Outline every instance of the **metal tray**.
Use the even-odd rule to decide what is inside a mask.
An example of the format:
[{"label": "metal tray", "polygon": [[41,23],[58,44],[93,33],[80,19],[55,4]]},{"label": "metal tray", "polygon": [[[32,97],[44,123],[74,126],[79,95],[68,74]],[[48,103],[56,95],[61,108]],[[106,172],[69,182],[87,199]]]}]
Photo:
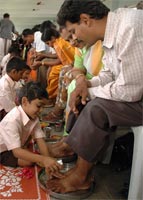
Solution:
[{"label": "metal tray", "polygon": [[77,154],[72,154],[74,155],[71,155],[59,158],[57,159],[61,159],[63,163],[68,163],[75,162],[77,159]]},{"label": "metal tray", "polygon": [[72,192],[64,194],[57,193],[55,192],[49,191],[46,186],[48,181],[48,177],[45,172],[44,167],[43,170],[42,168],[38,174],[38,179],[40,187],[51,196],[60,200],[79,200],[87,198],[91,195],[92,195],[93,192],[95,187],[95,182],[92,183],[90,188],[86,190],[81,190],[76,192]]}]

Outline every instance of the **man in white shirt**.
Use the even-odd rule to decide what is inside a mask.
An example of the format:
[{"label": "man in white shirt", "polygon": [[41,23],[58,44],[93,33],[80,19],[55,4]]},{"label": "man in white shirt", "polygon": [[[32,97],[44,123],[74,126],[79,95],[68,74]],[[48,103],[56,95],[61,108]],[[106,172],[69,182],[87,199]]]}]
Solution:
[{"label": "man in white shirt", "polygon": [[143,58],[142,54],[143,50],[143,12],[138,10],[124,8],[116,10],[115,12],[109,12],[109,10],[102,2],[94,0],[71,0],[67,1],[65,0],[58,14],[58,22],[60,26],[66,26],[67,29],[79,39],[83,41],[90,46],[98,40],[102,40],[104,50],[103,65],[104,67],[101,71],[98,76],[92,78],[88,83],[83,76],[79,76],[76,80],[76,87],[71,96],[70,106],[72,111],[77,115],[78,111],[76,103],[77,97],[81,99],[82,104],[86,104],[86,99],[87,95],[91,100],[85,107],[80,114],[69,135],[61,145],[56,150],[65,156],[69,147],[78,154],[78,160],[74,169],[64,178],[57,181],[53,180],[48,182],[48,188],[55,192],[65,193],[89,188],[91,183],[90,173],[93,167],[93,163],[99,159],[108,146],[110,132],[117,126],[139,126],[143,124],[142,116],[143,106],[142,108],[143,86]]}]

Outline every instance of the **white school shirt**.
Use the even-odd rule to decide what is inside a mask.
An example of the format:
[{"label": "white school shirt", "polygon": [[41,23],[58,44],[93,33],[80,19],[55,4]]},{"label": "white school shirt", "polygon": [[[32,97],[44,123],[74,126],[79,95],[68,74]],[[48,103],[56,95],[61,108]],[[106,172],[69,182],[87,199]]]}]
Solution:
[{"label": "white school shirt", "polygon": [[16,106],[15,101],[16,94],[15,91],[15,86],[16,82],[11,79],[9,75],[8,77],[8,74],[6,74],[1,78],[0,79],[0,111],[4,109],[7,113],[8,112],[13,108]]},{"label": "white school shirt", "polygon": [[40,123],[38,118],[34,120],[30,120],[28,116],[26,114],[21,106],[19,106],[14,108],[13,108],[3,119],[0,123],[0,152],[5,152],[3,151],[11,150],[16,148],[23,147],[29,136],[32,135],[34,139],[35,138],[44,138],[45,136],[45,135],[41,128]]},{"label": "white school shirt", "polygon": [[9,52],[8,54],[4,56],[1,62],[2,72],[2,76],[6,74],[6,68],[7,64],[9,61],[11,57],[11,55]]},{"label": "white school shirt", "polygon": [[91,82],[92,87],[88,89],[90,98],[93,99],[97,97],[118,101],[133,102],[139,101],[143,96],[143,10],[136,10],[125,8],[120,8],[115,11],[108,14],[107,23],[103,45],[104,51],[103,64],[103,68],[98,76],[93,77],[90,82]]}]

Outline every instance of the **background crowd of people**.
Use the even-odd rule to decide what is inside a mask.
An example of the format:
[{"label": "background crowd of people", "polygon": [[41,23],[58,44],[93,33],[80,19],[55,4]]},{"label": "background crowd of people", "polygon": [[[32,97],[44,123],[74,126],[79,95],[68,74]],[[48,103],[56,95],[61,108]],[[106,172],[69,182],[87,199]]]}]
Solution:
[{"label": "background crowd of people", "polygon": [[[142,103],[143,91],[143,69],[142,65],[143,61],[143,37],[142,33],[143,29],[143,23],[142,1],[137,5],[137,9],[127,8],[120,8],[113,12],[101,2],[97,0],[65,0],[58,12],[57,17],[58,26],[48,20],[30,29],[24,29],[21,34],[17,32],[13,23],[9,18],[9,14],[5,13],[0,23],[0,65],[1,69],[0,90],[0,163],[7,166],[30,166],[34,163],[41,163],[45,167],[48,174],[55,177],[48,182],[48,188],[55,192],[64,193],[87,189],[90,187],[92,181],[91,172],[95,163],[101,159],[109,144],[110,133],[115,131],[118,126],[138,126],[143,125],[142,113],[143,111]],[[53,145],[48,149],[44,140],[44,134],[41,130],[38,117],[42,106],[53,107],[51,111],[44,116],[43,120],[53,124],[59,120],[65,121],[65,126],[62,140],[57,145]],[[75,152],[78,156],[76,166],[69,172],[63,175],[60,171],[62,167],[53,157],[61,157],[70,155]],[[39,147],[40,155],[36,155],[28,150],[26,145],[31,135],[37,143]],[[12,41],[12,32],[16,38]]]}]

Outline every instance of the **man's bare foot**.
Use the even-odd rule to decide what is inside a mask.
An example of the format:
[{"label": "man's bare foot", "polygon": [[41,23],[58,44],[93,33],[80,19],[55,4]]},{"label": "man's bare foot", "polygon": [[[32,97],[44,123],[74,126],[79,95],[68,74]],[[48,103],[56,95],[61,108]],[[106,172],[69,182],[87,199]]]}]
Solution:
[{"label": "man's bare foot", "polygon": [[51,156],[57,158],[59,158],[69,156],[74,154],[74,153],[70,147],[65,142],[61,141],[60,141],[55,144],[49,144],[48,146],[48,150]]},{"label": "man's bare foot", "polygon": [[57,179],[49,180],[47,184],[47,188],[54,192],[61,193],[65,193],[72,192],[80,190],[84,190],[89,189],[92,181],[91,178],[83,176],[80,174],[77,166],[76,166],[69,171],[65,173],[65,177],[61,179]]}]

